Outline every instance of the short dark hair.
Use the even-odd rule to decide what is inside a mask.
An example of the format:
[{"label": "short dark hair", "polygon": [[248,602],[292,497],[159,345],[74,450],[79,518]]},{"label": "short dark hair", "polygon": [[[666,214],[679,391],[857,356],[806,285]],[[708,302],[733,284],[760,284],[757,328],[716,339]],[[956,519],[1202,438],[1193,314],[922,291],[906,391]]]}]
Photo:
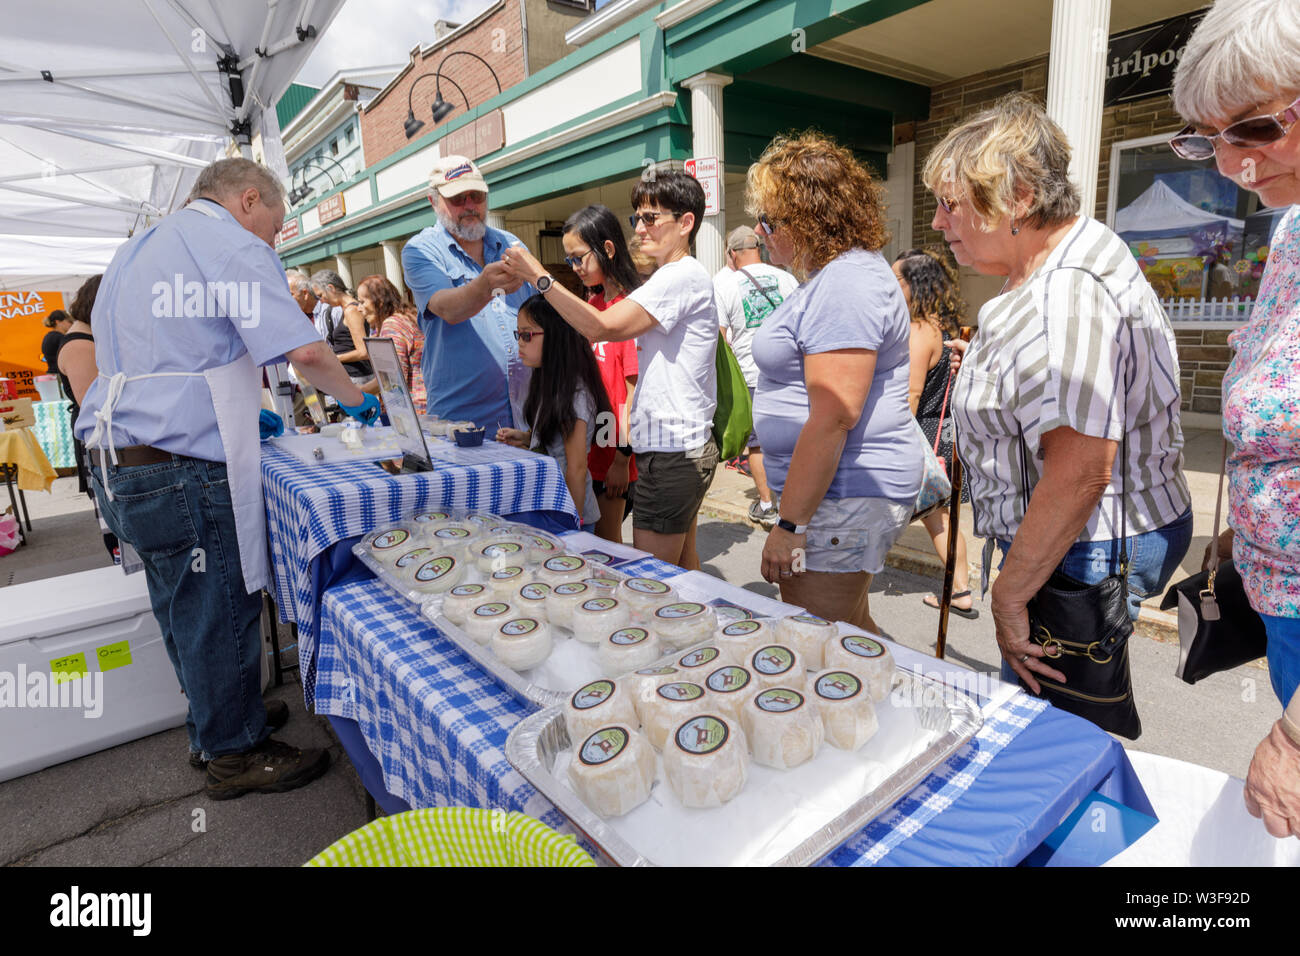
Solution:
[{"label": "short dark hair", "polygon": [[68,310],[74,320],[90,325],[93,310],[103,273],[87,279],[78,289]]},{"label": "short dark hair", "polygon": [[68,313],[61,309],[55,309],[49,313],[44,322],[45,327],[52,328],[60,321],[72,321]]},{"label": "short dark hair", "polygon": [[702,222],[706,201],[702,186],[694,177],[681,170],[658,170],[652,167],[647,169],[632,191],[631,202],[634,211],[642,205],[656,205],[679,217],[689,212],[694,214],[694,221],[688,241],[693,243]]}]

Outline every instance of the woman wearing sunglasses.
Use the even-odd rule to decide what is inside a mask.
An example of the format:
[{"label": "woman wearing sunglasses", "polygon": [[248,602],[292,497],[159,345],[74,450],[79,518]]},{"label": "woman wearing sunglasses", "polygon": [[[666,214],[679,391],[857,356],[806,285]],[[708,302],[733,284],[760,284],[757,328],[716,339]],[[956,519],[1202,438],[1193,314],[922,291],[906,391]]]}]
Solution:
[{"label": "woman wearing sunglasses", "polygon": [[910,316],[901,290],[880,250],[886,240],[882,187],[848,149],[816,134],[776,138],[748,173],[746,209],[756,217],[774,264],[787,266],[804,281],[764,321],[752,341],[752,358],[760,371],[754,405],[754,422],[772,490],[780,494],[779,517],[763,548],[762,575],[780,586],[782,599],[830,620],[843,620],[877,633],[868,605],[869,583],[911,517],[920,482],[923,447],[908,406]]},{"label": "woman wearing sunglasses", "polygon": [[[606,429],[592,445],[588,460],[593,489],[602,514],[594,532],[604,539],[622,543],[622,523],[631,509],[633,490],[637,477],[635,458],[629,441],[628,414],[639,372],[635,340],[616,342],[592,341],[592,347],[617,425],[615,434]],[[642,284],[625,240],[621,225],[613,212],[603,205],[589,205],[571,215],[565,223],[562,236],[565,260],[588,292],[588,303],[601,311],[623,300],[626,294]]]},{"label": "woman wearing sunglasses", "polygon": [[696,179],[682,171],[650,169],[634,187],[630,202],[636,211],[631,218],[643,252],[656,260],[656,273],[623,299],[602,311],[561,287],[526,249],[512,246],[502,257],[512,277],[533,283],[560,315],[587,340],[611,342],[638,339],[640,378],[630,416],[631,444],[637,455],[638,487],[633,507],[633,545],[657,558],[693,570],[700,566],[695,542],[697,515],[718,463],[718,449],[711,435],[716,404],[715,352],[719,329],[710,274],[689,252],[705,210],[705,193]]},{"label": "woman wearing sunglasses", "polygon": [[1170,141],[1174,150],[1188,159],[1215,158],[1220,173],[1258,196],[1267,207],[1292,207],[1277,226],[1249,324],[1233,333],[1228,341],[1236,352],[1223,379],[1223,428],[1233,447],[1227,461],[1229,530],[1220,541],[1220,554],[1230,551],[1250,602],[1266,624],[1270,681],[1288,711],[1254,753],[1245,791],[1247,807],[1275,837],[1300,836],[1300,581],[1300,208],[1300,59],[1300,10],[1293,0],[1220,0],[1201,22],[1188,43],[1174,79],[1174,104],[1189,125]]},{"label": "woman wearing sunglasses", "polygon": [[[1079,193],[1069,177],[1070,147],[1062,130],[1031,97],[1014,93],[950,131],[926,159],[921,178],[939,200],[932,227],[942,232],[958,263],[987,275],[1006,276],[1002,291],[979,310],[978,332],[965,354],[950,400],[974,511],[975,535],[987,539],[982,562],[987,577],[995,543],[1006,556],[990,597],[1004,676],[1040,693],[1042,678],[1062,686],[1066,680],[1044,648],[1030,639],[1027,604],[1057,571],[1087,587],[1128,569],[1128,614],[1135,620],[1142,598],[1160,593],[1189,547],[1192,530],[1190,497],[1182,469],[1179,383],[1174,338],[1168,319],[1124,242],[1107,227],[1081,213]],[[1067,706],[1072,689],[1053,686],[1054,699]],[[1116,715],[1132,704],[1126,700],[1107,703]]]}]

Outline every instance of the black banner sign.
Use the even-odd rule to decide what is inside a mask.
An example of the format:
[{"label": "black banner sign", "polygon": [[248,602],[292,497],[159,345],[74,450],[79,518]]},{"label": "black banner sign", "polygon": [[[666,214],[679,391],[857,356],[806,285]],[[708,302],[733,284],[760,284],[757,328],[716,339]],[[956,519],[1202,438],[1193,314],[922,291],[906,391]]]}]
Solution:
[{"label": "black banner sign", "polygon": [[1175,68],[1192,33],[1207,11],[1202,10],[1110,36],[1108,46],[1106,79],[1104,91],[1104,107],[1119,103],[1167,93],[1171,90]]}]

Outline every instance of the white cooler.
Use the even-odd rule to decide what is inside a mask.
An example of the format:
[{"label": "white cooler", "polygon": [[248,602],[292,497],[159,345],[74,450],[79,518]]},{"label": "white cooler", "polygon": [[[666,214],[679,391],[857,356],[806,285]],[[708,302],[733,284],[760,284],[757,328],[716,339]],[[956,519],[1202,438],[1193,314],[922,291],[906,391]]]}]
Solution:
[{"label": "white cooler", "polygon": [[[151,610],[144,572],[127,575],[114,566],[0,588],[0,746],[0,782],[184,724],[188,708]],[[56,683],[54,670],[83,675]],[[267,684],[268,662],[262,653],[262,685]]]}]

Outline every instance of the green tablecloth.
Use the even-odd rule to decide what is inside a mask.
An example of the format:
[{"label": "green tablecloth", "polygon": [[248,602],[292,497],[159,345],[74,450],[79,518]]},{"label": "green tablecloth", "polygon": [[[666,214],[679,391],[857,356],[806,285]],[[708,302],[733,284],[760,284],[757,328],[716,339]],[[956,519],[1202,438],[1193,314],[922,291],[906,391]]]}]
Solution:
[{"label": "green tablecloth", "polygon": [[76,466],[69,410],[70,402],[65,399],[61,401],[34,403],[35,423],[33,431],[40,445],[54,468],[72,468]]}]

